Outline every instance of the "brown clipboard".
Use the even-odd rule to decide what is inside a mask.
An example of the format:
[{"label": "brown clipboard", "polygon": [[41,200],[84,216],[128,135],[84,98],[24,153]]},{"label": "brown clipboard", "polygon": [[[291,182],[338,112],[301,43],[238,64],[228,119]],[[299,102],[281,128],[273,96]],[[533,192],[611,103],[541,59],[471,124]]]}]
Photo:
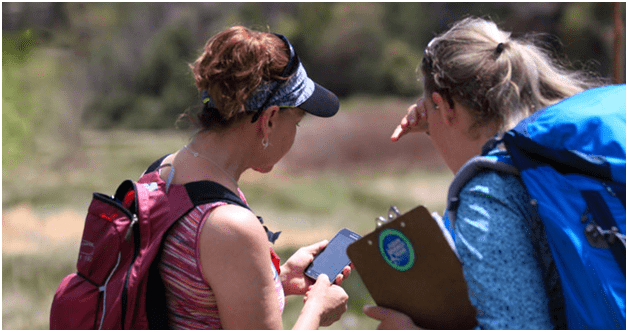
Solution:
[{"label": "brown clipboard", "polygon": [[419,206],[412,210],[385,223],[349,246],[346,252],[355,268],[377,305],[405,313],[413,319],[414,323],[420,327],[430,329],[467,329],[477,326],[476,311],[469,301],[466,283],[463,276],[460,262],[445,238],[440,228],[425,207]]}]

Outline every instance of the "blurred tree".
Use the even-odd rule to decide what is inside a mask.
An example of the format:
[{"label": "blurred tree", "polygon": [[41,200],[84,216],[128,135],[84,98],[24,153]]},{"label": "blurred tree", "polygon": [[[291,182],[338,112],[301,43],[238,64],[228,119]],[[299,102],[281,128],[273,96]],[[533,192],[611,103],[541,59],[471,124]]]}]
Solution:
[{"label": "blurred tree", "polygon": [[626,55],[626,48],[625,44],[626,40],[625,31],[625,21],[622,17],[622,9],[625,11],[625,6],[622,8],[622,3],[613,3],[613,19],[614,23],[613,34],[614,35],[613,40],[613,83],[617,84],[626,83],[625,71]]},{"label": "blurred tree", "polygon": [[186,25],[171,26],[156,37],[156,45],[148,48],[151,54],[148,60],[140,70],[135,91],[138,95],[146,95],[163,101],[163,109],[155,115],[166,119],[160,121],[155,121],[154,126],[162,126],[166,120],[172,125],[177,116],[198,96],[191,71],[187,65],[193,61],[195,56],[194,51],[196,47],[194,39]]},{"label": "blurred tree", "polygon": [[[199,99],[188,64],[194,60],[197,47],[192,31],[183,16],[179,20],[168,25],[155,24],[156,31],[143,31],[139,28],[138,34],[152,36],[137,49],[137,53],[128,56],[139,60],[130,63],[123,57],[116,57],[110,47],[104,46],[96,53],[102,68],[96,70],[107,76],[118,76],[119,80],[105,79],[100,91],[84,115],[85,121],[98,128],[109,128],[115,126],[149,129],[164,128],[173,128],[177,116]],[[158,10],[151,10],[144,20],[154,24],[167,16],[168,8]],[[122,42],[116,44],[122,54],[128,54],[133,45]],[[145,8],[135,8],[131,10],[142,10]],[[135,25],[131,25],[129,29],[134,29]]]},{"label": "blurred tree", "polygon": [[249,25],[257,25],[265,23],[266,11],[267,8],[274,5],[268,3],[252,2],[248,2],[242,4],[239,8],[238,13],[244,24]]},{"label": "blurred tree", "polygon": [[2,44],[2,155],[3,178],[8,169],[32,150],[34,144],[33,139],[37,127],[42,120],[44,115],[36,111],[32,106],[33,101],[29,98],[30,88],[29,83],[22,74],[25,64],[32,49],[35,45],[37,39],[33,30],[29,29],[21,32],[3,33]]},{"label": "blurred tree", "polygon": [[412,48],[410,44],[397,39],[388,42],[384,47],[383,53],[377,69],[382,81],[381,89],[384,91],[396,91],[398,95],[405,96],[417,96],[420,92],[418,89],[423,85],[417,83],[418,73],[416,70],[418,63],[417,59],[421,58],[423,54]]},{"label": "blurred tree", "polygon": [[[454,22],[468,15],[488,17],[516,36],[532,33],[542,36],[560,58],[569,60],[577,68],[585,68],[610,78],[613,72],[613,5],[609,3],[400,3],[393,2],[369,3],[274,2],[211,3],[3,3],[3,34],[29,29],[38,34],[41,45],[74,50],[77,66],[86,64],[89,80],[88,86],[77,90],[84,96],[95,96],[83,112],[85,122],[97,127],[171,128],[177,114],[198,103],[198,94],[193,85],[187,64],[196,58],[207,38],[226,27],[239,24],[265,31],[277,31],[287,36],[295,46],[311,77],[343,97],[359,94],[413,96],[420,94],[415,72],[427,42]],[[620,17],[625,23],[625,3],[620,3]],[[94,93],[83,93],[86,89]]]},{"label": "blurred tree", "polygon": [[422,51],[424,47],[433,36],[431,33],[425,33],[433,30],[439,22],[436,18],[431,4],[427,3],[398,3],[392,2],[385,5],[384,23],[387,28],[387,32],[391,36],[409,43],[412,47]]},{"label": "blurred tree", "polygon": [[557,31],[560,39],[564,42],[565,53],[572,56],[568,58],[578,68],[582,68],[597,72],[604,76],[609,77],[612,72],[612,54],[613,22],[612,5],[609,3],[574,3],[566,5],[560,16],[560,22],[557,26]]},{"label": "blurred tree", "polygon": [[386,39],[385,31],[381,28],[383,18],[382,3],[338,3],[333,9],[331,20],[324,28],[322,37],[319,44],[313,50],[313,64],[318,70],[317,76],[322,84],[342,97],[355,93],[367,93],[377,91],[382,91],[382,77],[373,76],[378,72],[379,63],[383,52]]}]

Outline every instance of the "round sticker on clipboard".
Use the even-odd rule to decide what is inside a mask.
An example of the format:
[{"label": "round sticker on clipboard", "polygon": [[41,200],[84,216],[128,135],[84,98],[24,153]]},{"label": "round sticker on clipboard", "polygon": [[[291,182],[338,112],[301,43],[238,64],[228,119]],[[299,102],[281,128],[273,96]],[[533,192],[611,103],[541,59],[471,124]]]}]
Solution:
[{"label": "round sticker on clipboard", "polygon": [[381,254],[385,260],[390,266],[399,271],[407,271],[413,266],[415,259],[415,253],[412,245],[406,236],[401,232],[395,229],[390,228],[382,231],[379,235],[379,249]]}]

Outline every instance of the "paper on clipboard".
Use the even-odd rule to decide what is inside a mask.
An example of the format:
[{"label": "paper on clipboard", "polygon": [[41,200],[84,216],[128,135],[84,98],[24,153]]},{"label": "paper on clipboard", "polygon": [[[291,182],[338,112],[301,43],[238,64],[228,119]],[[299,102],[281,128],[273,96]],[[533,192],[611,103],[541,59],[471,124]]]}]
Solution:
[{"label": "paper on clipboard", "polygon": [[466,284],[458,258],[450,246],[441,229],[425,207],[420,206],[408,212],[380,225],[376,230],[366,235],[348,247],[347,253],[354,266],[377,305],[402,312],[411,317],[416,325],[429,329],[468,329],[477,325],[475,309],[469,301]]}]

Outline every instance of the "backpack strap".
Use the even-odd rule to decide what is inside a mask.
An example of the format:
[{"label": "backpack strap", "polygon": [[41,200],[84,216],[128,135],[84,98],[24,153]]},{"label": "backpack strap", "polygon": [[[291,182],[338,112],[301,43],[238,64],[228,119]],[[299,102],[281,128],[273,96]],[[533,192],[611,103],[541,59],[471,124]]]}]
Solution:
[{"label": "backpack strap", "polygon": [[593,218],[599,225],[597,227],[591,224],[587,228],[587,235],[592,234],[588,237],[591,244],[597,247],[595,241],[592,241],[591,238],[595,239],[599,238],[598,242],[603,240],[610,249],[612,254],[625,276],[626,274],[626,244],[625,235],[621,234],[616,221],[609,207],[599,192],[594,190],[583,190],[581,193],[583,198],[587,203]]},{"label": "backpack strap", "polygon": [[[193,205],[196,206],[205,204],[224,200],[231,204],[235,204],[250,210],[250,209],[240,198],[240,197],[225,187],[213,181],[197,181],[183,185]],[[170,155],[165,155],[154,162],[145,170],[144,175],[151,173],[159,169],[164,160]],[[166,183],[166,193],[170,185],[171,180],[170,177]],[[169,174],[174,174],[174,171]]]},{"label": "backpack strap", "polygon": [[[178,220],[196,206],[214,202],[219,202],[223,201],[232,204],[251,210],[248,206],[239,196],[220,184],[212,181],[200,181],[192,182],[182,185],[170,185],[169,181],[165,185],[157,172],[163,161],[168,155],[156,160],[146,171],[138,183],[147,187],[155,188],[162,184],[171,207],[169,220],[173,221],[168,230]],[[161,252],[161,248],[151,266],[148,275],[146,305],[147,315],[150,329],[169,329],[168,313],[166,305],[165,290],[158,268]],[[272,233],[263,223],[263,218],[256,216],[264,228],[271,243],[275,242],[281,232]],[[169,173],[174,174],[174,170]],[[153,183],[158,184],[153,187]]]},{"label": "backpack strap", "polygon": [[[223,201],[243,207],[252,211],[248,205],[236,194],[227,188],[218,183],[211,181],[199,181],[195,182],[191,182],[184,185],[189,196],[195,206],[219,201]],[[263,218],[259,216],[256,216],[266,231],[267,235],[269,241],[274,244],[281,232],[271,232],[263,223]]]},{"label": "backpack strap", "polygon": [[[485,144],[482,155],[474,157],[467,162],[457,173],[449,188],[445,224],[451,235],[455,239],[454,227],[459,203],[459,194],[467,183],[478,173],[491,170],[507,174],[520,175],[519,171],[514,165],[509,153],[497,147],[502,141],[496,137],[490,140]],[[562,286],[545,234],[545,229],[539,215],[532,209],[533,214],[529,226],[532,238],[535,239],[532,243],[538,255],[544,286],[549,298],[549,310],[552,322],[556,328],[563,329],[567,328],[564,304]]]},{"label": "backpack strap", "polygon": [[456,217],[456,213],[459,203],[459,194],[466,184],[477,174],[482,171],[489,170],[493,170],[505,173],[518,175],[519,172],[512,162],[507,152],[501,150],[496,147],[501,141],[495,138],[488,141],[482,149],[490,151],[484,155],[476,156],[466,162],[456,174],[452,182],[449,187],[447,199],[447,217],[445,221],[446,226],[454,237],[453,229]]},{"label": "backpack strap", "polygon": [[165,155],[154,162],[145,170],[144,174],[146,174],[154,171],[158,169],[163,161],[170,155],[168,154],[166,155]]},{"label": "backpack strap", "polygon": [[[227,188],[218,183],[211,181],[195,181],[183,185],[183,187],[187,193],[187,196],[194,206],[220,201],[224,201],[228,203],[237,205],[252,211],[248,205],[236,194]],[[263,223],[263,218],[259,216],[256,216],[264,228],[267,234],[268,240],[274,244],[281,232],[271,232]],[[161,164],[169,155],[165,155],[151,164],[143,174],[148,174],[157,170],[160,168]],[[174,169],[173,169],[166,184],[166,193],[171,197],[175,198],[177,193],[170,195],[169,193],[171,177],[174,173]]]}]

